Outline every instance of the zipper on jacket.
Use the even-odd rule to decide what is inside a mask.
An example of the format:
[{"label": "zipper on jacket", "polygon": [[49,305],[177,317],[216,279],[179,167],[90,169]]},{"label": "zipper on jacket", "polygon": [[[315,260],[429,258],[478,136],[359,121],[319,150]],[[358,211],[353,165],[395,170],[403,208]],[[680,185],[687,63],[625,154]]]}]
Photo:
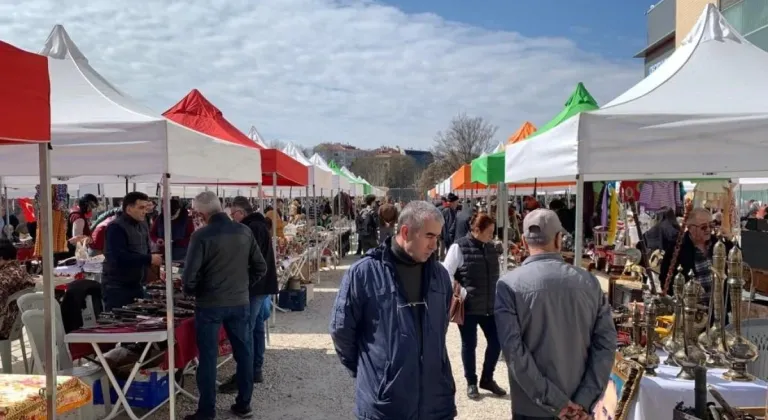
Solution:
[{"label": "zipper on jacket", "polygon": [[486,288],[486,316],[492,315],[491,297],[491,293],[489,292],[491,281],[491,270],[487,258],[487,249],[488,245],[483,243],[483,257],[486,267],[486,281],[487,279]]}]

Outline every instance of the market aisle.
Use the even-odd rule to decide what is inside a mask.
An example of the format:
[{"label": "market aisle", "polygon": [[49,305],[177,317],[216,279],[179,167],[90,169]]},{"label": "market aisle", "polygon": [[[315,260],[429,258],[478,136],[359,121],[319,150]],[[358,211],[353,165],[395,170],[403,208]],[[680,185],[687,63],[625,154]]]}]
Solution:
[{"label": "market aisle", "polygon": [[[267,350],[264,370],[265,383],[256,385],[253,403],[255,418],[267,420],[333,420],[352,419],[354,384],[353,380],[338,362],[328,331],[329,316],[343,272],[355,260],[353,256],[345,260],[337,270],[322,272],[321,286],[315,289],[315,297],[305,311],[277,315],[277,325],[271,329],[272,342]],[[495,398],[485,394],[480,401],[469,401],[466,397],[460,354],[460,339],[456,326],[451,324],[448,335],[449,351],[457,384],[457,402],[460,420],[489,420],[509,417],[510,409],[509,398]],[[217,407],[221,419],[235,418],[227,414],[229,406],[234,402],[234,396],[219,395]],[[194,411],[194,404],[185,398],[178,398],[179,415]],[[497,366],[496,379],[501,386],[508,389],[505,366],[501,363]],[[219,379],[228,377],[234,370],[234,362],[222,367],[219,373]],[[485,342],[479,330],[478,364],[482,363]],[[167,408],[152,416],[151,419],[167,419]],[[194,384],[186,384],[187,389],[194,389]]]}]

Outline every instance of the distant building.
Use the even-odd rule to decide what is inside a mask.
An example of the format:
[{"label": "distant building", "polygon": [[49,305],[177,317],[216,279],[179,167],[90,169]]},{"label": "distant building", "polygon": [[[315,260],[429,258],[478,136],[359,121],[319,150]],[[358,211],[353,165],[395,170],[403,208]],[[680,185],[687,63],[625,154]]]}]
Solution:
[{"label": "distant building", "polygon": [[410,157],[414,159],[421,169],[424,169],[432,163],[434,162],[434,157],[432,153],[428,151],[417,150],[409,149],[401,149],[402,153],[403,154]]},{"label": "distant building", "polygon": [[359,157],[367,155],[370,151],[363,150],[349,144],[333,143],[322,143],[314,147],[314,152],[320,155],[328,162],[335,161],[340,166],[350,166],[352,162]]}]

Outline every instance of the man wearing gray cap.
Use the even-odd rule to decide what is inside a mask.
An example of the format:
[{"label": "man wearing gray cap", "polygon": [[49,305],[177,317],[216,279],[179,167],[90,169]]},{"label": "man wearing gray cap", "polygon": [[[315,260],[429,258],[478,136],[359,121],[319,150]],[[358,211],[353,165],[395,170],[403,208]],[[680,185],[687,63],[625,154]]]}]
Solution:
[{"label": "man wearing gray cap", "polygon": [[552,210],[538,209],[526,215],[523,224],[523,238],[531,254],[520,267],[504,275],[497,284],[495,314],[499,338],[508,368],[512,399],[512,419],[517,420],[548,419],[590,419],[593,407],[603,393],[610,375],[617,343],[617,335],[611,316],[611,309],[597,279],[588,272],[565,262],[560,254],[563,231],[558,216]]}]

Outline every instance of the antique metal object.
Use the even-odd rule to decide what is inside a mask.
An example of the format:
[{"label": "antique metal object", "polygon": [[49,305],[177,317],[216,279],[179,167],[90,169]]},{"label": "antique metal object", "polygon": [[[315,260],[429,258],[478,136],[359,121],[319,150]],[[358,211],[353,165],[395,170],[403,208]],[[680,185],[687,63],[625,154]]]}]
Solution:
[{"label": "antique metal object", "polygon": [[704,288],[696,281],[692,279],[686,283],[683,296],[684,309],[683,324],[684,322],[683,342],[683,346],[676,351],[672,356],[675,361],[681,368],[681,370],[676,377],[692,381],[695,377],[694,367],[703,365],[706,359],[704,352],[698,347],[697,338],[695,331],[695,320],[697,309],[697,304]]},{"label": "antique metal object", "polygon": [[740,305],[744,283],[743,276],[743,261],[741,252],[738,246],[734,246],[729,253],[728,258],[728,269],[729,273],[728,282],[728,287],[731,301],[736,309],[733,310],[733,319],[734,335],[727,337],[723,336],[724,346],[725,350],[724,355],[725,359],[729,364],[731,368],[722,375],[725,379],[745,382],[754,380],[754,377],[746,372],[746,363],[751,362],[757,359],[758,355],[757,346],[741,335],[741,316]]},{"label": "antique metal object", "polygon": [[724,344],[725,343],[724,336],[729,339],[730,335],[725,329],[725,318],[724,309],[725,297],[724,290],[726,259],[726,248],[725,244],[721,239],[713,246],[712,271],[712,285],[707,320],[711,319],[711,323],[707,322],[705,331],[700,334],[698,338],[699,347],[707,354],[706,367],[722,368],[726,367],[727,363],[724,358],[725,349]]},{"label": "antique metal object", "polygon": [[683,347],[683,300],[685,284],[685,278],[682,273],[682,269],[679,267],[677,273],[674,277],[674,321],[671,334],[668,335],[662,343],[663,349],[667,352],[668,356],[663,364],[674,366],[679,366],[674,359],[673,355]]},{"label": "antique metal object", "polygon": [[652,376],[656,375],[655,369],[660,365],[660,360],[656,352],[655,337],[655,330],[657,313],[657,309],[655,299],[651,298],[647,302],[644,309],[645,315],[645,329],[646,343],[644,351],[638,358],[638,362],[644,367],[646,375]]},{"label": "antique metal object", "polygon": [[622,349],[622,354],[625,359],[636,360],[640,355],[644,353],[644,348],[640,345],[642,333],[642,322],[640,308],[636,301],[631,304],[632,307],[631,318],[632,325],[631,344],[628,346]]}]

